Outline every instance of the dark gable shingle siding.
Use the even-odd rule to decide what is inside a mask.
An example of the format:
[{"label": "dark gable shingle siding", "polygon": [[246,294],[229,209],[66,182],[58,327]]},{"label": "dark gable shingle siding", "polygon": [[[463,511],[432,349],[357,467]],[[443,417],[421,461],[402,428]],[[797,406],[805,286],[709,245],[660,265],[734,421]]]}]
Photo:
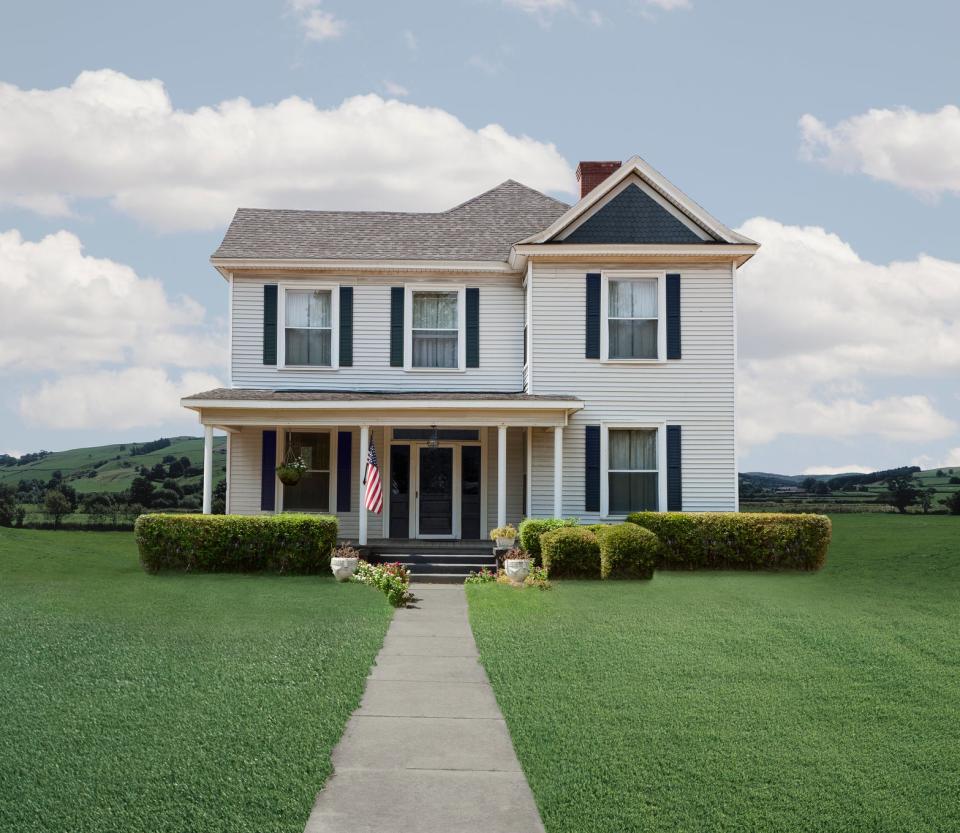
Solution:
[{"label": "dark gable shingle siding", "polygon": [[621,244],[675,244],[700,243],[705,242],[671,213],[665,209],[636,185],[630,185],[610,200],[564,239],[551,241],[555,243],[589,244],[594,243]]}]

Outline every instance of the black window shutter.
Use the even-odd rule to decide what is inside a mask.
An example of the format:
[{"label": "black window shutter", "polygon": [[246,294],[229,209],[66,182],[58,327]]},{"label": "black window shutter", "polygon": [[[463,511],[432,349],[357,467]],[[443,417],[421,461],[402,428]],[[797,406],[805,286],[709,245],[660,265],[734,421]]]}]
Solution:
[{"label": "black window shutter", "polygon": [[585,330],[586,334],[585,357],[589,359],[600,359],[600,336],[601,316],[600,301],[601,297],[600,286],[601,277],[599,273],[586,274],[586,302],[585,307],[586,313]]},{"label": "black window shutter", "polygon": [[479,288],[467,288],[465,292],[466,344],[466,367],[471,368],[479,368]]},{"label": "black window shutter", "polygon": [[585,433],[585,511],[595,512],[600,511],[600,425],[586,425]]},{"label": "black window shutter", "polygon": [[275,507],[276,477],[275,472],[276,466],[277,432],[273,430],[263,430],[262,435],[261,497],[260,509],[264,511],[274,511]]},{"label": "black window shutter", "polygon": [[681,438],[681,425],[668,425],[666,429],[667,433],[667,511],[682,511],[682,461]]},{"label": "black window shutter", "polygon": [[680,282],[681,276],[677,274],[667,274],[666,279],[666,292],[667,360],[681,359],[681,299]]},{"label": "black window shutter", "polygon": [[348,431],[339,431],[337,442],[337,494],[336,507],[338,512],[349,512],[351,503],[352,457],[352,433]]},{"label": "black window shutter", "polygon": [[277,365],[277,324],[278,302],[278,285],[264,284],[263,289],[263,365]]},{"label": "black window shutter", "polygon": [[351,367],[353,363],[353,286],[341,286],[339,290],[339,367]]},{"label": "black window shutter", "polygon": [[390,348],[390,367],[403,367],[404,361],[404,287],[391,287]]}]

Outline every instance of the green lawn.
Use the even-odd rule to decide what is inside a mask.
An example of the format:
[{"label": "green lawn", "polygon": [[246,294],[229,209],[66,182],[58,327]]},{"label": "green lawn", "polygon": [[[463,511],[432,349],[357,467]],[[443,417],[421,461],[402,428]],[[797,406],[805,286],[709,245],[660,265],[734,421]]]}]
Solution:
[{"label": "green lawn", "polygon": [[835,516],[834,539],[825,569],[816,575],[658,572],[651,583],[557,582],[551,592],[519,591],[496,585],[468,586],[471,618],[482,656],[549,833],[598,833],[704,831],[866,831],[881,833],[959,830],[960,822],[960,518],[874,515]]},{"label": "green lawn", "polygon": [[357,584],[337,585],[329,578],[216,575],[147,576],[139,568],[132,533],[52,532],[0,529],[0,830],[149,833],[302,831],[317,791],[331,771],[329,755],[360,698],[364,681],[385,633],[392,612],[382,595]]}]

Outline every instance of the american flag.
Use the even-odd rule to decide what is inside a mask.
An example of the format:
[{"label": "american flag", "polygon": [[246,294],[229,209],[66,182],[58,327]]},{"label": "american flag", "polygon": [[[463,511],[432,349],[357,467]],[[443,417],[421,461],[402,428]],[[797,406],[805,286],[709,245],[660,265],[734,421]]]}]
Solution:
[{"label": "american flag", "polygon": [[371,437],[366,463],[366,469],[363,482],[366,486],[365,495],[365,508],[377,514],[381,513],[383,504],[381,481],[374,442]]}]

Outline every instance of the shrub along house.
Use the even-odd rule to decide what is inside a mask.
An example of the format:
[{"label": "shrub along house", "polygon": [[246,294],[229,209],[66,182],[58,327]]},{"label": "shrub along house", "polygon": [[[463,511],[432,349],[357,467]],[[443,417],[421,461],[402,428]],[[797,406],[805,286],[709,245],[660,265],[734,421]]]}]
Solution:
[{"label": "shrub along house", "polygon": [[[572,207],[511,180],[443,213],[238,210],[211,262],[230,286],[230,387],[191,395],[181,402],[198,413],[206,435],[204,511],[210,511],[212,428],[227,431],[227,512],[245,514],[305,511],[337,515],[341,536],[365,544],[376,539],[479,539],[491,528],[526,517],[577,516],[586,522],[621,519],[631,510],[735,510],[738,506],[735,455],[735,272],[759,246],[723,225],[638,157],[625,162],[582,162],[578,169],[582,198]],[[374,441],[384,483],[381,515],[363,509],[361,485],[370,441]],[[296,485],[281,484],[274,469],[291,454],[302,457],[308,469]]]}]

